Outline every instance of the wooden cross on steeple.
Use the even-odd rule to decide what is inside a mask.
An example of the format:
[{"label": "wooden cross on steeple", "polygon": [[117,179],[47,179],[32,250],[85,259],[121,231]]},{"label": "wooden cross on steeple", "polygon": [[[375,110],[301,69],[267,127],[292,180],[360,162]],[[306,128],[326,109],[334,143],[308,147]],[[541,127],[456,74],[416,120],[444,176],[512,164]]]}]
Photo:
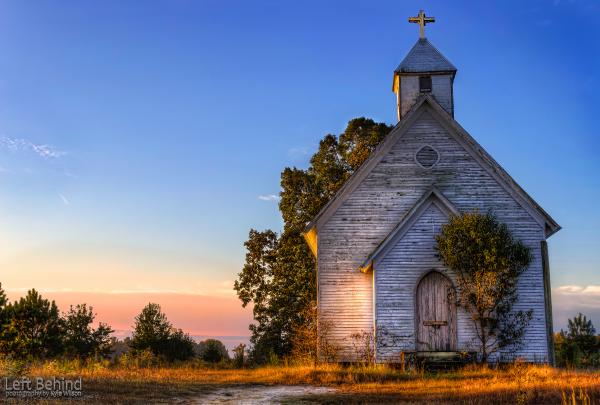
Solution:
[{"label": "wooden cross on steeple", "polygon": [[435,18],[433,17],[427,17],[422,9],[421,11],[420,9],[418,16],[416,17],[409,17],[408,20],[409,23],[415,23],[419,24],[420,28],[420,38],[425,38],[425,34],[424,30],[426,24],[435,22]]}]

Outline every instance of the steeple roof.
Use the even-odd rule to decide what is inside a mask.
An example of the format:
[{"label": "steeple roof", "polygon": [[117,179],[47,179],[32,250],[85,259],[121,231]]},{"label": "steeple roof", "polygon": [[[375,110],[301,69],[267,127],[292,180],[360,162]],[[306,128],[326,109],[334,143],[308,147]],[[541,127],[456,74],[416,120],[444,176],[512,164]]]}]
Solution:
[{"label": "steeple roof", "polygon": [[425,38],[419,38],[415,44],[400,64],[395,71],[396,74],[405,73],[432,72],[456,72],[457,69]]}]

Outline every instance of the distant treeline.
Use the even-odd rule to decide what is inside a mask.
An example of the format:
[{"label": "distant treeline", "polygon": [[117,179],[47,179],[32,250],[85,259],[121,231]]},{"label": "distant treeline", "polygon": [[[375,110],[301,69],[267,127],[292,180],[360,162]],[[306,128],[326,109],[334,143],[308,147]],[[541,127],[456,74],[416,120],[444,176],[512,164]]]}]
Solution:
[{"label": "distant treeline", "polygon": [[[0,284],[0,356],[11,359],[26,360],[45,360],[59,358],[74,358],[82,360],[107,360],[139,366],[149,366],[182,361],[196,360],[211,363],[223,363],[237,367],[257,363],[242,343],[233,350],[233,360],[220,340],[210,339],[197,343],[188,334],[172,325],[157,303],[149,303],[135,318],[132,336],[120,341],[111,336],[113,330],[109,325],[100,322],[96,328],[91,327],[96,317],[92,307],[84,303],[69,307],[68,311],[61,314],[55,302],[44,298],[33,288],[23,297],[10,304]],[[580,313],[568,322],[567,330],[555,334],[556,365],[566,367],[600,367],[600,339],[591,321]],[[291,339],[301,342],[294,345],[300,349],[284,360],[317,362],[317,346],[324,353],[315,327],[296,329]],[[276,364],[282,359],[277,356],[271,356],[267,363]],[[315,315],[309,314],[305,317],[317,319]]]},{"label": "distant treeline", "polygon": [[[28,291],[26,295],[10,303],[0,283],[0,355],[7,358],[29,360],[45,360],[59,358],[96,359],[109,359],[148,365],[169,362],[190,360],[196,358],[212,363],[227,362],[231,360],[226,348],[220,340],[210,339],[197,343],[187,333],[174,327],[168,320],[157,303],[149,303],[134,320],[134,328],[131,338],[120,341],[110,335],[115,331],[107,324],[100,322],[96,328],[92,326],[96,315],[91,307],[84,303],[69,307],[68,311],[61,314],[55,302],[44,298],[34,289]],[[241,344],[234,349],[234,363],[243,364],[245,360],[245,345]]]}]

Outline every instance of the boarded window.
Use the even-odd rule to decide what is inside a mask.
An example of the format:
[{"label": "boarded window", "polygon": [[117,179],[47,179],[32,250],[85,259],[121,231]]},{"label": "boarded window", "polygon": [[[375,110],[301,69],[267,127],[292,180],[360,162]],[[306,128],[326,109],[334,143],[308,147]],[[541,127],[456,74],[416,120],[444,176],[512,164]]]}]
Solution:
[{"label": "boarded window", "polygon": [[431,92],[432,90],[432,81],[431,76],[420,76],[419,78],[419,82],[420,92]]},{"label": "boarded window", "polygon": [[425,168],[431,168],[437,163],[439,159],[439,155],[437,151],[429,145],[425,145],[416,152],[415,159],[418,163],[418,164]]}]

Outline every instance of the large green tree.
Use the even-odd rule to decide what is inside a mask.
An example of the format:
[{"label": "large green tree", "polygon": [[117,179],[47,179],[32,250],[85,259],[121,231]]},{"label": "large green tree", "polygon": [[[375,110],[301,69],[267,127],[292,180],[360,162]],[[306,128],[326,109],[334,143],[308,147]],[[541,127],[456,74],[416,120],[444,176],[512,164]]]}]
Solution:
[{"label": "large green tree", "polygon": [[333,196],[350,176],[369,156],[373,150],[393,128],[366,118],[358,118],[350,121],[343,133],[338,136],[328,134],[320,141],[318,149],[311,159],[308,169],[285,168],[281,174],[281,187],[279,207],[284,224],[283,231],[279,234],[271,230],[260,231],[250,230],[248,239],[245,243],[246,251],[246,261],[234,287],[244,307],[252,302],[255,323],[250,326],[253,358],[259,362],[266,361],[270,355],[285,356],[292,351],[291,335],[294,328],[309,321],[304,318],[305,310],[316,297],[315,261],[302,236],[305,226]]},{"label": "large green tree", "polygon": [[483,361],[487,361],[490,354],[504,348],[517,347],[521,344],[525,329],[532,316],[532,311],[513,311],[513,305],[518,301],[517,284],[519,278],[532,260],[530,249],[519,240],[515,240],[507,226],[499,222],[493,214],[481,214],[475,211],[451,218],[448,224],[442,226],[441,233],[436,236],[437,250],[441,259],[457,276],[457,303],[465,309],[471,316],[478,339],[480,353]]}]

